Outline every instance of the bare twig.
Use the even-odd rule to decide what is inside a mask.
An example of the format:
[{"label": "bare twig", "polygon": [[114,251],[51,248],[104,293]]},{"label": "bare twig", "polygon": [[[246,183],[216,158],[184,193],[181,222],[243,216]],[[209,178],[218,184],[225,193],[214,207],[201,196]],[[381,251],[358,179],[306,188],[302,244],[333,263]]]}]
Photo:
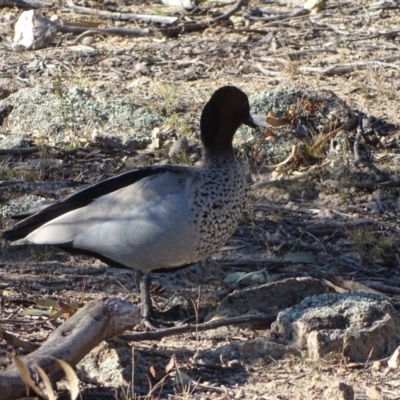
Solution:
[{"label": "bare twig", "polygon": [[395,187],[400,187],[400,180],[390,180],[392,181],[378,182],[362,182],[358,183],[358,182],[351,185],[353,186],[360,189],[371,189]]},{"label": "bare twig", "polygon": [[360,163],[359,146],[360,141],[362,133],[362,126],[361,128],[362,122],[362,113],[360,112],[358,112],[358,116],[357,133],[355,138],[354,147],[353,152],[354,150],[354,165],[356,165],[356,166]]},{"label": "bare twig", "polygon": [[281,76],[282,74],[281,72],[273,71],[265,69],[261,64],[256,64],[256,68],[262,73],[266,76],[270,77],[274,77]]},{"label": "bare twig", "polygon": [[366,227],[370,227],[377,224],[372,220],[357,220],[359,221],[339,222],[322,223],[307,225],[303,230],[306,232],[312,233],[314,235],[325,235],[332,234],[338,231],[344,231],[352,229],[356,229]]},{"label": "bare twig", "polygon": [[381,293],[389,294],[394,295],[399,295],[400,293],[400,288],[375,281],[367,280],[362,283],[368,287],[378,291]]},{"label": "bare twig", "polygon": [[294,11],[290,11],[286,13],[280,13],[280,15],[275,15],[271,17],[261,17],[247,16],[246,18],[253,21],[273,22],[282,21],[287,21],[296,18],[304,16],[308,16],[310,14],[310,10],[308,10],[303,8]]},{"label": "bare twig", "polygon": [[[363,70],[379,65],[386,67],[390,66],[390,67],[398,69],[399,68],[397,65],[387,64],[400,60],[400,55],[396,55],[394,56],[389,56],[378,60],[374,60],[344,64],[340,64],[333,67],[324,68],[310,67],[299,67],[300,72],[314,73],[318,73],[322,75],[330,76],[337,75],[343,75],[358,70]],[[385,63],[383,66],[381,63]]]},{"label": "bare twig", "polygon": [[39,152],[39,147],[35,146],[27,148],[18,148],[4,149],[0,149],[0,156],[3,155],[19,155],[19,154],[23,155],[27,155]]},{"label": "bare twig", "polygon": [[186,24],[175,28],[171,28],[161,29],[162,34],[168,37],[175,37],[183,33],[197,31],[206,29],[215,25],[222,21],[227,20],[231,16],[241,9],[241,8],[245,0],[239,0],[235,3],[234,7],[229,10],[225,13],[217,17],[203,22],[197,23]]},{"label": "bare twig", "polygon": [[309,151],[312,152],[319,148],[320,147],[324,144],[330,139],[336,136],[337,133],[343,129],[343,126],[340,126],[331,132],[323,136],[323,137],[310,147]]},{"label": "bare twig", "polygon": [[298,57],[311,54],[318,53],[327,53],[336,54],[338,53],[336,49],[325,49],[321,48],[319,49],[311,49],[295,51],[280,53],[278,53],[274,54],[274,57]]},{"label": "bare twig", "polygon": [[79,34],[89,32],[93,35],[96,34],[114,35],[125,36],[134,36],[132,37],[141,36],[146,36],[150,34],[150,30],[146,29],[138,29],[116,28],[93,28],[89,30],[87,28],[64,25],[55,24],[57,31],[64,33],[75,33]]},{"label": "bare twig", "polygon": [[237,325],[247,323],[255,323],[265,321],[266,317],[264,316],[251,316],[245,316],[221,319],[198,324],[194,324],[177,327],[163,329],[155,331],[142,332],[128,335],[120,335],[119,337],[125,340],[137,342],[137,341],[154,340],[159,340],[165,337],[171,336],[179,334],[203,331],[229,325]]},{"label": "bare twig", "polygon": [[352,42],[364,40],[367,40],[376,38],[381,37],[388,37],[396,36],[400,33],[400,29],[397,29],[386,32],[381,32],[367,36],[363,36],[352,39],[349,40]]},{"label": "bare twig", "polygon": [[0,339],[2,339],[7,343],[12,346],[19,347],[25,350],[30,352],[34,351],[40,347],[40,345],[22,340],[17,337],[14,335],[0,328]]}]

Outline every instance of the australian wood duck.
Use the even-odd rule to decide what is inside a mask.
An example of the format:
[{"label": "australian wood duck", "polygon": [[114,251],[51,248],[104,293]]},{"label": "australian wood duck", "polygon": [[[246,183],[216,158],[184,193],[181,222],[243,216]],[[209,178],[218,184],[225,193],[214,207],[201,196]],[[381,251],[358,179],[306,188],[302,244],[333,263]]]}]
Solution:
[{"label": "australian wood duck", "polygon": [[53,245],[72,254],[81,254],[96,257],[111,266],[135,269],[141,272],[140,288],[143,318],[151,318],[152,306],[150,295],[150,273],[163,270],[172,271],[203,260],[221,248],[234,231],[241,217],[245,201],[247,187],[244,169],[235,155],[232,143],[235,132],[242,123],[255,128],[246,94],[234,86],[226,86],[217,90],[203,109],[201,117],[201,139],[204,150],[202,165],[198,167],[178,166],[155,166],[138,169],[102,181],[50,205],[16,215],[14,219],[22,219],[11,230],[4,232],[3,237],[17,245]]}]

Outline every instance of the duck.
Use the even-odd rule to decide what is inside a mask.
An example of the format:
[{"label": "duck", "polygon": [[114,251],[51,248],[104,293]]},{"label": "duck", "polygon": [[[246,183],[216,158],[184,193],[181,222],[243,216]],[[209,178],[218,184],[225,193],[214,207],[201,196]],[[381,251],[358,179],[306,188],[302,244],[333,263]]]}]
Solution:
[{"label": "duck", "polygon": [[87,255],[98,259],[113,267],[134,269],[137,273],[141,302],[141,313],[144,320],[151,320],[154,312],[150,294],[151,272],[168,272],[187,267],[206,259],[223,247],[238,225],[245,205],[248,186],[244,167],[234,152],[233,141],[235,133],[242,124],[253,128],[257,126],[251,114],[247,95],[236,86],[224,86],[215,91],[203,109],[200,120],[200,134],[203,150],[201,163],[197,166],[163,165],[139,168],[101,181],[53,203],[15,215],[11,218],[21,220],[1,236],[13,245],[51,245],[73,255]]}]

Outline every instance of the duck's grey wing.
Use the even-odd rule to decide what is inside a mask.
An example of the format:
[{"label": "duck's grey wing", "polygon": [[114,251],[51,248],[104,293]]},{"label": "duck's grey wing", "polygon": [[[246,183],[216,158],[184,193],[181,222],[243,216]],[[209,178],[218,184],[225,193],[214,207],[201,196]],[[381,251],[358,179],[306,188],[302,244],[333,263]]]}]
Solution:
[{"label": "duck's grey wing", "polygon": [[139,181],[144,178],[155,175],[165,173],[171,169],[167,167],[156,166],[134,170],[102,181],[96,184],[75,193],[62,200],[17,214],[11,218],[23,220],[19,222],[10,230],[4,232],[2,235],[4,239],[11,241],[22,239],[45,223],[73,210],[84,207],[92,202],[96,199],[102,196],[113,192]]},{"label": "duck's grey wing", "polygon": [[79,194],[74,203],[83,204],[78,208],[76,207],[41,225],[26,236],[13,243],[18,244],[54,245],[75,254],[88,254],[114,265],[137,269],[148,272],[162,268],[171,268],[178,267],[198,261],[196,249],[198,238],[195,221],[197,212],[193,209],[193,187],[196,177],[195,168],[166,167],[162,172],[147,176],[133,183],[93,199],[89,202]]}]

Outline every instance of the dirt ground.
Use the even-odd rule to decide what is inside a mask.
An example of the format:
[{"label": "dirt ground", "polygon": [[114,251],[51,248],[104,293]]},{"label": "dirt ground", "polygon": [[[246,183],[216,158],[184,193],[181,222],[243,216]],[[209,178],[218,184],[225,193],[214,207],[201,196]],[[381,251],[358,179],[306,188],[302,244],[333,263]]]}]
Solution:
[{"label": "dirt ground", "polygon": [[[195,163],[199,142],[198,121],[202,107],[215,89],[226,84],[238,86],[250,96],[284,87],[312,91],[331,90],[355,112],[360,111],[383,122],[383,132],[371,130],[372,139],[364,138],[360,143],[361,162],[354,164],[356,128],[348,129],[350,148],[345,157],[351,166],[338,172],[323,163],[330,158],[328,146],[321,146],[312,159],[299,157],[276,168],[289,154],[269,156],[268,147],[259,154],[255,150],[257,141],[241,148],[251,165],[253,183],[245,217],[226,247],[204,264],[166,275],[154,274],[154,300],[159,309],[185,304],[190,316],[196,303],[201,321],[217,307],[222,296],[230,291],[222,280],[231,272],[267,269],[270,280],[307,276],[358,283],[388,296],[396,310],[400,310],[399,206],[400,202],[400,149],[398,141],[400,118],[400,3],[396,1],[328,1],[324,11],[312,15],[292,14],[296,9],[290,3],[266,1],[247,2],[227,20],[196,32],[185,32],[176,37],[165,37],[154,24],[134,21],[127,23],[73,13],[57,2],[58,9],[41,10],[44,16],[58,14],[66,25],[111,27],[150,28],[150,35],[143,37],[124,37],[112,35],[86,36],[77,41],[77,34],[58,34],[52,46],[38,51],[12,52],[13,26],[20,12],[19,8],[0,8],[0,99],[26,88],[56,91],[56,82],[62,82],[63,87],[80,86],[87,92],[106,91],[150,110],[164,118],[159,129],[165,135],[154,145],[155,140],[139,149],[110,147],[91,141],[92,127],[88,124],[77,129],[64,129],[65,137],[55,142],[36,130],[29,130],[30,112],[26,113],[24,138],[27,146],[38,146],[39,150],[30,154],[18,154],[0,149],[0,231],[11,227],[10,215],[35,204],[36,200],[59,198],[87,184],[135,167],[162,162]],[[205,333],[165,338],[156,343],[148,341],[133,345],[111,341],[96,352],[106,357],[112,348],[133,346],[135,357],[133,390],[129,378],[80,376],[82,399],[131,399],[135,398],[176,399],[311,399],[334,398],[324,393],[334,382],[343,382],[353,387],[356,399],[400,399],[400,381],[397,370],[388,371],[383,363],[352,364],[341,358],[319,361],[296,357],[257,359],[250,363],[227,363],[219,356],[221,349],[234,341],[242,342],[268,334],[268,329],[234,328],[224,334]],[[119,296],[138,301],[133,272],[108,268],[98,261],[81,257],[72,257],[54,249],[13,248],[2,240],[0,251],[1,327],[25,340],[41,342],[62,320],[48,320],[48,307],[35,307],[35,300],[49,298],[82,304],[107,296]],[[91,8],[140,14],[177,15],[181,25],[191,20],[199,22],[214,18],[232,8],[234,4],[204,2],[194,11],[186,14],[149,1],[136,2],[111,0],[106,2],[89,1],[78,4]],[[186,386],[170,373],[157,380],[150,371],[163,369],[173,355],[176,359],[175,370],[182,371],[201,385]],[[174,139],[186,135],[194,148],[191,157],[168,159],[168,147]],[[296,263],[270,268],[265,260],[302,252],[312,253],[313,263]],[[3,341],[0,345],[0,367],[5,368],[14,349]],[[0,130],[0,139],[6,143],[14,134],[6,119]],[[288,134],[286,140],[290,145],[299,141]],[[58,392],[67,399],[68,393],[61,385]],[[296,113],[287,109],[289,118]],[[275,143],[269,136],[265,143]]]}]

